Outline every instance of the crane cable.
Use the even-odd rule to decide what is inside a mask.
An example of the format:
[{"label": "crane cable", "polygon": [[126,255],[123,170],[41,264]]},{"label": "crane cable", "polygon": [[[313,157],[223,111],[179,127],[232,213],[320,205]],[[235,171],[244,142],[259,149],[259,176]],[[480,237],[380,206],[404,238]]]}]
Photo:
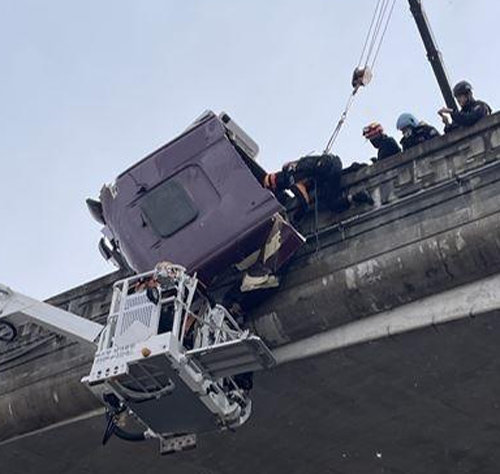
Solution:
[{"label": "crane cable", "polygon": [[357,66],[354,71],[352,83],[354,90],[350,93],[345,107],[335,128],[330,136],[323,153],[329,154],[345,122],[349,111],[353,104],[355,96],[358,91],[362,86],[366,86],[371,80],[373,70],[381,48],[395,6],[396,0],[378,0],[371,21]]}]

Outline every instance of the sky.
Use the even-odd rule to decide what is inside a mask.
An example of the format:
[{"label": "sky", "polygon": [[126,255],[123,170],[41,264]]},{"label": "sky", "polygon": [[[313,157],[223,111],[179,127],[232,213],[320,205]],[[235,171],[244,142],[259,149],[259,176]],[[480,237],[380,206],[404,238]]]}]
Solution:
[{"label": "sky", "polygon": [[[96,248],[101,230],[86,211],[85,198],[98,196],[102,184],[112,182],[118,173],[173,138],[204,110],[227,111],[260,145],[259,163],[269,170],[279,169],[282,163],[323,148],[351,92],[350,83],[375,6],[376,0],[91,0],[0,0],[0,177],[0,282],[36,298],[48,297],[113,271],[113,267],[102,259]],[[360,92],[333,150],[345,163],[368,161],[375,152],[360,134],[363,126],[377,119],[389,133],[400,138],[394,123],[401,112],[410,112],[441,129],[436,111],[443,103],[406,0],[398,0],[370,85]],[[495,110],[499,102],[498,82],[500,37],[497,31],[500,3],[496,0],[423,0],[452,82],[467,79],[473,83],[477,97],[488,101]]]}]

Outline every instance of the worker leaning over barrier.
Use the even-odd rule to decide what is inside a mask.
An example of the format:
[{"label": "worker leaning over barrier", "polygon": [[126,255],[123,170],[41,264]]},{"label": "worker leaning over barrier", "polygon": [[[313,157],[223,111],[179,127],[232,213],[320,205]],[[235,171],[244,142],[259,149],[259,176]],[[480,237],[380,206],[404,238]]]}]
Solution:
[{"label": "worker leaning over barrier", "polygon": [[[273,192],[282,203],[289,209],[294,208],[294,219],[296,220],[302,217],[314,204],[320,209],[328,209],[334,212],[341,212],[347,209],[352,204],[373,204],[373,200],[365,190],[352,194],[343,192],[341,185],[341,177],[343,173],[341,160],[338,156],[330,154],[312,155],[303,157],[296,161],[286,163],[280,171],[266,175],[262,184]],[[285,190],[290,190],[294,196],[293,203],[287,202]],[[315,195],[317,198],[315,203]]]},{"label": "worker leaning over barrier", "polygon": [[313,155],[303,157],[296,161],[285,163],[280,171],[268,174],[265,176],[263,185],[275,193],[280,200],[280,194],[288,189],[294,194],[295,201],[298,205],[297,217],[301,217],[309,208],[314,199],[315,183],[317,187],[318,195],[321,194],[326,204],[335,202],[340,194],[340,185],[342,169],[342,163],[339,156],[326,154],[317,156]]},{"label": "worker leaning over barrier", "polygon": [[487,103],[474,99],[472,85],[466,81],[460,81],[453,89],[453,93],[460,107],[459,111],[445,107],[440,109],[438,113],[441,117],[445,126],[445,133],[455,130],[459,128],[473,126],[484,117],[492,113],[491,107]]},{"label": "worker leaning over barrier", "polygon": [[406,150],[426,141],[430,140],[440,135],[436,128],[422,121],[418,121],[415,116],[409,113],[402,113],[397,120],[397,129],[401,131],[403,135],[402,139],[400,140],[403,150]]},{"label": "worker leaning over barrier", "polygon": [[373,146],[378,150],[377,160],[381,160],[383,159],[401,152],[401,149],[394,138],[384,133],[384,129],[380,123],[374,122],[363,128],[363,136],[370,141]]}]

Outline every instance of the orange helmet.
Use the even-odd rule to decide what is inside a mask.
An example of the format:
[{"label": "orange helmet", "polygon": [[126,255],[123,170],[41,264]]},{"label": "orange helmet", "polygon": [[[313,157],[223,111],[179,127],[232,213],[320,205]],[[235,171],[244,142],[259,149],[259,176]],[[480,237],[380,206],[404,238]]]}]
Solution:
[{"label": "orange helmet", "polygon": [[363,136],[368,139],[370,140],[377,137],[381,136],[384,132],[383,128],[381,124],[376,122],[374,122],[370,124],[363,128]]}]

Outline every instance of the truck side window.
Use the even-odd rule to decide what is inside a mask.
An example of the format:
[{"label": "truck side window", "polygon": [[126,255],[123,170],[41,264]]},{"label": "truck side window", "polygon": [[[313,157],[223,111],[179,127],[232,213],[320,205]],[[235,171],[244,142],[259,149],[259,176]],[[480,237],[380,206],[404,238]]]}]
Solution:
[{"label": "truck side window", "polygon": [[165,238],[171,236],[194,220],[198,215],[198,211],[193,201],[181,184],[174,179],[169,179],[153,189],[146,194],[141,201],[141,209],[148,223],[158,235]]}]

